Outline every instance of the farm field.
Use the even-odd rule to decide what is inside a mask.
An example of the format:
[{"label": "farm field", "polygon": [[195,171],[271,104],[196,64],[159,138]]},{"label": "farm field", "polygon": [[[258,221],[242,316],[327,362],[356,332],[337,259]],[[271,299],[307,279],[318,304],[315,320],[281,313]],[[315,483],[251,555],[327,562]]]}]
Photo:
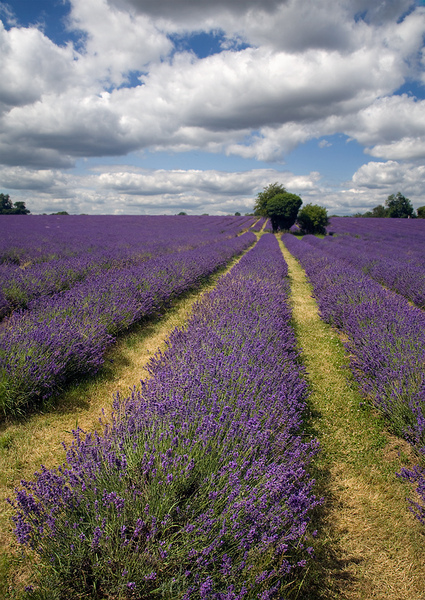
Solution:
[{"label": "farm field", "polygon": [[[2,497],[10,496],[14,507],[5,502],[1,513],[3,594],[11,598],[338,598],[425,598],[423,428],[424,316],[411,297],[380,281],[362,263],[356,264],[345,249],[359,245],[365,255],[372,252],[370,230],[352,230],[361,219],[343,219],[329,227],[335,234],[322,240],[258,232],[266,224],[254,218],[203,218],[209,224],[197,238],[194,225],[185,232],[176,225],[192,219],[175,217],[169,245],[153,246],[155,236],[131,254],[131,242],[116,254],[99,244],[93,246],[96,267],[89,261],[58,291],[51,288],[13,307],[9,298],[0,335],[4,386],[0,455],[4,472]],[[19,331],[24,340],[43,323],[75,325],[81,317],[80,332],[94,319],[107,322],[105,340],[96,347],[98,363],[66,359],[74,366],[51,372],[49,383],[25,388],[35,367],[14,371],[14,387],[7,367],[10,361],[12,332]],[[28,247],[5,250],[4,266],[22,271],[21,289],[41,290],[43,286],[31,271],[37,264],[68,260],[66,241],[48,256],[39,238],[36,252],[27,237]],[[420,265],[420,248],[413,243],[425,233],[416,223],[404,238],[404,252],[398,260]],[[40,338],[46,349],[49,329],[39,329],[23,363],[57,361],[64,353],[37,355]],[[374,266],[386,260],[384,248],[393,239],[381,222],[380,251],[373,256]],[[126,299],[137,294],[138,300],[119,321],[112,318]],[[17,539],[29,551],[30,560],[21,557],[9,523],[14,515]],[[148,290],[151,309],[139,310]],[[19,346],[16,337],[13,357],[29,347]],[[86,346],[93,349],[95,334]]]},{"label": "farm field", "polygon": [[[3,305],[0,357],[0,408],[4,415],[18,413],[53,395],[66,382],[85,373],[95,373],[102,364],[105,351],[114,341],[116,336],[136,323],[161,311],[172,298],[193,287],[255,241],[255,233],[246,230],[257,220],[243,217],[237,219],[206,217],[197,228],[196,218],[189,230],[187,220],[174,218],[173,233],[169,233],[171,222],[169,217],[127,218],[62,218],[54,216],[29,218],[20,228],[15,216],[7,229],[0,257],[3,269],[0,275],[0,301]],[[19,238],[25,240],[20,248],[14,245]],[[8,224],[3,216],[0,229]],[[72,234],[75,229],[77,233],[75,241]]]}]

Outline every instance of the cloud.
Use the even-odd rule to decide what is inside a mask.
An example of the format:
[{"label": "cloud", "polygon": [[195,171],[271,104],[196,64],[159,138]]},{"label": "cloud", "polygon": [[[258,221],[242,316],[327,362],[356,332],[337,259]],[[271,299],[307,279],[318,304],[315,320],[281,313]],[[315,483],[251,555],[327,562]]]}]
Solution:
[{"label": "cloud", "polygon": [[365,30],[367,25],[380,26],[390,22],[396,23],[412,9],[413,4],[412,0],[395,0],[373,4],[366,0],[323,0],[319,3],[313,3],[309,0],[218,0],[159,0],[155,2],[148,0],[108,0],[110,5],[119,8],[131,8],[140,14],[148,15],[156,20],[167,32],[186,31],[209,31],[220,30],[229,38],[238,37],[255,46],[266,46],[293,51],[300,51],[308,49],[352,49],[358,30]]},{"label": "cloud", "polygon": [[364,165],[357,170],[352,179],[354,184],[361,188],[366,188],[374,190],[381,190],[383,194],[395,193],[399,191],[408,196],[417,203],[423,202],[423,197],[425,194],[425,166],[411,163],[400,163],[396,161],[389,161],[385,162],[370,162]]},{"label": "cloud", "polygon": [[[287,172],[281,172],[270,169],[261,169],[232,173],[215,170],[151,170],[116,165],[118,166],[100,166],[86,175],[66,174],[53,170],[35,170],[13,167],[0,168],[0,178],[13,193],[25,201],[32,212],[42,212],[44,203],[62,204],[65,210],[72,212],[92,212],[91,201],[97,205],[95,209],[99,214],[119,212],[142,213],[154,213],[158,211],[172,212],[179,206],[198,212],[230,213],[238,210],[246,212],[252,211],[256,194],[273,181],[277,181],[293,192],[302,195],[315,189],[320,178],[319,173],[315,172],[302,176]],[[31,197],[27,190],[32,192]]]},{"label": "cloud", "polygon": [[366,153],[379,158],[392,159],[412,159],[425,157],[425,101],[404,94],[399,96],[386,97],[377,99],[367,107],[358,112],[355,118],[348,119],[344,122],[340,121],[339,126],[343,127],[347,134],[366,147]]},{"label": "cloud", "polygon": [[65,210],[71,213],[102,214],[174,214],[182,209],[189,213],[232,214],[236,212],[251,212],[258,192],[275,181],[285,186],[289,191],[299,194],[305,204],[309,202],[325,206],[330,214],[352,214],[359,211],[364,212],[379,204],[384,204],[388,195],[400,191],[412,201],[415,207],[423,205],[423,198],[425,194],[425,167],[421,165],[404,164],[393,161],[383,162],[370,162],[356,171],[350,185],[343,189],[328,188],[317,171],[302,175],[271,169],[256,169],[234,173],[215,170],[167,170],[163,169],[151,170],[122,165],[99,165],[87,174],[63,173],[59,170],[43,170],[8,167],[0,168],[0,179],[9,191],[13,201],[23,200],[32,213]]},{"label": "cloud", "polygon": [[2,57],[0,64],[0,113],[16,106],[25,106],[41,100],[43,95],[47,91],[59,93],[64,87],[68,87],[70,74],[74,58],[74,51],[69,47],[59,47],[52,42],[36,28],[20,28],[14,27],[7,32],[0,20],[0,53]]},{"label": "cloud", "polygon": [[[70,157],[119,155],[143,148],[186,150],[195,148],[232,153],[264,160],[277,160],[299,143],[312,137],[334,133],[324,127],[332,116],[355,115],[373,102],[377,94],[385,94],[403,81],[401,69],[386,67],[394,60],[391,51],[386,58],[384,50],[378,61],[374,49],[360,49],[346,57],[338,53],[314,52],[291,54],[263,49],[248,48],[237,52],[224,52],[199,60],[186,53],[178,55],[171,61],[152,64],[148,74],[141,75],[141,86],[96,92],[69,85],[62,94],[48,87],[38,101],[16,106],[3,116],[1,141],[9,147],[9,163],[15,152],[22,159],[19,143],[31,147],[36,154],[44,150]],[[72,84],[76,78],[74,74],[68,78]]]},{"label": "cloud", "polygon": [[50,169],[46,170],[32,170],[20,167],[7,167],[0,169],[0,179],[4,188],[18,190],[27,190],[46,191],[54,189],[64,184],[66,180],[66,176],[59,171]]},{"label": "cloud", "polygon": [[130,194],[143,195],[174,194],[186,193],[195,189],[199,192],[211,195],[234,195],[239,196],[247,194],[254,194],[257,189],[267,185],[271,177],[278,177],[283,184],[299,192],[304,189],[309,189],[319,177],[317,172],[312,173],[308,176],[298,177],[290,173],[275,172],[268,169],[261,169],[249,171],[232,173],[209,170],[164,170],[160,169],[153,171],[142,170],[138,171],[120,171],[101,173],[98,178],[98,185],[107,189],[112,189]]},{"label": "cloud", "polygon": [[6,23],[10,26],[14,26],[18,25],[18,21],[13,11],[13,10],[9,4],[2,2],[0,2],[0,18],[3,18]]},{"label": "cloud", "polygon": [[[193,199],[193,206],[206,207],[217,192],[217,206],[224,211],[236,201],[248,203],[254,181],[268,184],[258,170],[231,174],[210,169],[204,172],[194,170],[149,172],[126,169],[79,178],[71,174],[76,192],[65,177],[55,186],[50,177],[73,167],[80,158],[123,156],[143,150],[173,152],[196,150],[282,164],[287,154],[306,141],[342,133],[359,142],[372,157],[389,161],[386,168],[359,169],[353,179],[355,186],[344,193],[355,201],[359,190],[379,190],[393,178],[405,181],[406,173],[417,174],[412,164],[406,172],[390,165],[395,161],[415,161],[425,157],[425,102],[406,95],[391,95],[408,79],[421,80],[425,9],[407,0],[373,3],[366,0],[324,0],[318,4],[305,0],[156,0],[70,0],[68,31],[81,36],[79,45],[56,45],[37,27],[21,28],[13,24],[13,14],[8,10],[5,28],[0,22],[0,164],[5,165],[4,176],[11,189],[33,189],[59,200],[70,194],[78,206],[77,190],[85,213],[90,202],[111,207],[111,194],[119,193],[119,203],[134,202],[150,211],[153,198],[164,210]],[[180,51],[172,41],[202,31],[217,35],[223,50],[200,60],[194,53]],[[311,173],[289,180],[312,199],[327,190],[320,189],[320,176]],[[14,188],[14,172],[22,175],[21,187]]]},{"label": "cloud", "polygon": [[352,180],[356,185],[373,189],[385,188],[395,185],[403,178],[405,169],[398,163],[394,161],[389,161],[385,163],[375,162],[370,162],[360,167],[353,176]]},{"label": "cloud", "polygon": [[[5,112],[1,120],[0,157],[6,164],[22,165],[67,166],[77,157],[121,155],[144,148],[184,151],[196,148],[270,161],[280,160],[298,144],[314,137],[334,133],[333,119],[353,130],[350,134],[364,144],[373,138],[374,123],[366,111],[382,112],[383,100],[376,101],[403,83],[408,57],[421,46],[425,12],[417,11],[398,24],[388,23],[380,28],[361,22],[343,20],[348,5],[339,2],[330,19],[323,6],[313,8],[304,2],[276,3],[238,2],[229,10],[225,2],[218,4],[216,18],[231,21],[227,13],[247,15],[246,27],[261,24],[270,34],[274,26],[270,14],[286,15],[285,27],[297,32],[297,39],[304,41],[299,47],[290,42],[287,50],[268,44],[236,51],[224,51],[201,60],[188,53],[179,53],[165,60],[172,50],[171,41],[153,19],[157,10],[140,1],[133,6],[144,12],[125,11],[121,2],[111,6],[104,0],[72,0],[69,28],[82,30],[86,36],[84,49],[78,52],[69,46],[59,48],[35,28],[0,30],[4,55],[0,72],[4,84],[0,93]],[[349,43],[318,43],[314,36],[326,23],[342,33]],[[407,136],[402,127],[389,142],[391,154]],[[140,86],[121,87],[132,72],[139,72]],[[356,129],[349,126],[359,115],[365,127]],[[259,10],[264,18],[257,21],[249,11]],[[200,2],[199,9],[209,14],[210,4]],[[376,144],[376,152],[384,152],[381,136]],[[188,10],[193,8],[193,2],[175,4]],[[175,12],[166,1],[163,7],[172,16]],[[288,39],[280,30],[279,38]]]},{"label": "cloud", "polygon": [[197,23],[197,28],[205,27],[207,23],[213,23],[212,27],[229,22],[232,16],[239,17],[253,11],[266,12],[273,12],[286,1],[282,0],[231,0],[216,0],[212,2],[208,0],[159,0],[155,2],[148,0],[108,0],[111,6],[122,8],[127,8],[131,7],[138,12],[161,20],[179,24],[184,23],[187,27],[194,28],[194,23]]},{"label": "cloud", "polygon": [[83,33],[85,37],[84,53],[79,59],[79,70],[84,76],[102,81],[107,85],[118,86],[126,82],[130,73],[143,71],[152,63],[160,60],[170,54],[172,50],[172,43],[165,33],[160,31],[151,20],[143,14],[139,15],[108,5],[106,0],[72,0],[71,4],[72,8],[68,22],[69,29],[73,31],[77,30]]}]

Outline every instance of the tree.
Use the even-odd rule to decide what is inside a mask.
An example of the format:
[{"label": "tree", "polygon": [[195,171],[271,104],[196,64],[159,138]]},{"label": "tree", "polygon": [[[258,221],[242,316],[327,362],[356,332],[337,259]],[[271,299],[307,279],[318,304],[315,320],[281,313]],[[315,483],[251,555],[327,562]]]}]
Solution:
[{"label": "tree", "polygon": [[417,209],[417,214],[418,218],[424,218],[425,220],[425,206],[422,206]]},{"label": "tree", "polygon": [[13,209],[13,206],[9,196],[10,195],[1,193],[0,196],[0,214],[9,214],[8,210],[9,211]]},{"label": "tree", "polygon": [[371,214],[372,217],[380,218],[387,217],[388,215],[388,210],[382,205],[378,205],[372,209]]},{"label": "tree", "polygon": [[268,200],[266,206],[267,215],[270,219],[274,233],[277,229],[287,230],[295,223],[299,209],[302,203],[301,197],[291,193],[286,192],[275,195]]},{"label": "tree", "polygon": [[393,194],[388,197],[385,203],[388,209],[388,216],[394,218],[403,218],[414,217],[414,209],[409,199],[404,197],[399,191],[396,195]]},{"label": "tree", "polygon": [[16,202],[14,204],[13,214],[29,214],[30,212],[26,207],[24,202],[20,201]]},{"label": "tree", "polygon": [[265,217],[269,216],[267,209],[267,205],[268,201],[278,194],[282,194],[286,193],[286,189],[280,184],[279,185],[277,182],[264,188],[262,192],[258,193],[254,207],[254,214],[257,216],[261,216]]},{"label": "tree", "polygon": [[326,234],[326,227],[329,223],[329,220],[326,209],[318,205],[308,204],[302,208],[297,217],[297,222],[303,232],[310,234]]},{"label": "tree", "polygon": [[28,214],[31,212],[25,207],[25,203],[21,201],[15,202],[13,205],[8,194],[0,193],[0,214]]}]

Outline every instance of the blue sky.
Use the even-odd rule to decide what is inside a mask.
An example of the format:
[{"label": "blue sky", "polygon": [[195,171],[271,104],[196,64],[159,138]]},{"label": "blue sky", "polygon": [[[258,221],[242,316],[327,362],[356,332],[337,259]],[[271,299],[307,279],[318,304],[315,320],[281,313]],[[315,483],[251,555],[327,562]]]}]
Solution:
[{"label": "blue sky", "polygon": [[367,0],[248,0],[155,0],[0,0],[0,191],[25,202],[33,214],[66,210],[72,213],[105,214],[173,214],[183,209],[190,213],[229,214],[251,212],[256,194],[270,183],[279,182],[304,200],[325,206],[331,214],[354,214],[385,202],[387,196],[400,190],[417,207],[425,204],[425,52],[425,2],[390,0],[372,4]]}]

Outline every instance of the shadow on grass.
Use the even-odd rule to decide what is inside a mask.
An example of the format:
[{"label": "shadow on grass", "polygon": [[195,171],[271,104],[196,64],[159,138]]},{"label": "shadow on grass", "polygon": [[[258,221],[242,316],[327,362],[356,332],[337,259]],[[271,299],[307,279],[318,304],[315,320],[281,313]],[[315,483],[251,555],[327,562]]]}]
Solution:
[{"label": "shadow on grass", "polygon": [[[340,600],[345,597],[344,592],[356,586],[357,578],[353,573],[352,567],[363,562],[362,556],[349,556],[341,545],[339,538],[342,531],[337,531],[332,522],[332,516],[338,506],[339,500],[333,492],[331,486],[332,476],[329,467],[330,461],[322,449],[308,470],[315,481],[315,492],[318,497],[323,499],[323,503],[314,509],[311,519],[310,531],[316,531],[318,535],[310,542],[314,548],[314,555],[309,561],[303,581],[295,598],[306,600]],[[320,433],[314,424],[322,418],[321,411],[308,406],[304,427],[305,434],[309,438],[320,439]]]}]

